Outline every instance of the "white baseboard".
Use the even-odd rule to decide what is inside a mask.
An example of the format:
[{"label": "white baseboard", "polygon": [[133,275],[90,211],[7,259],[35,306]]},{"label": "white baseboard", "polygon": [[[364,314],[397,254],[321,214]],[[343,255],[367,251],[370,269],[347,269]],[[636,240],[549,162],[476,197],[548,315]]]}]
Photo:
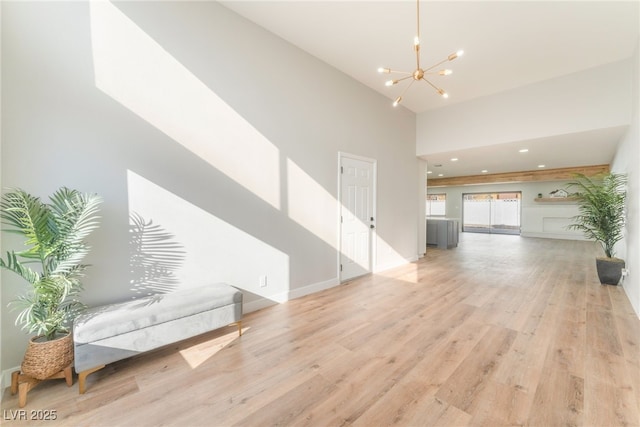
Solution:
[{"label": "white baseboard", "polygon": [[331,288],[340,284],[337,277],[325,281],[290,290],[273,296],[271,298],[280,303],[305,296]]},{"label": "white baseboard", "polygon": [[261,298],[254,301],[248,302],[243,304],[243,314],[245,314],[260,310],[261,309],[277,304],[278,303],[267,298]]},{"label": "white baseboard", "polygon": [[544,232],[526,232],[522,231],[520,235],[522,237],[545,238],[553,239],[572,240],[588,240],[581,236],[577,236],[574,234],[550,233]]},{"label": "white baseboard", "polygon": [[5,388],[10,386],[11,382],[11,373],[15,371],[19,371],[21,369],[20,366],[18,366],[2,371],[2,374],[0,378],[0,401],[4,395],[4,392]]},{"label": "white baseboard", "polygon": [[315,293],[338,285],[339,283],[337,278],[332,278],[332,279],[298,288],[266,297],[261,298],[257,300],[246,303],[243,306],[243,312],[248,313],[262,309],[276,304],[281,303]]}]

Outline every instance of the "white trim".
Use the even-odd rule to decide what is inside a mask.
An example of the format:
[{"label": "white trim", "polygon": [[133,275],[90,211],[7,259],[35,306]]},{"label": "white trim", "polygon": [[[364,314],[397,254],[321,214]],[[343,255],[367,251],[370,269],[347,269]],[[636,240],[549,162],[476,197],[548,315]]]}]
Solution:
[{"label": "white trim", "polygon": [[261,298],[254,301],[243,303],[243,314],[245,314],[260,310],[261,309],[269,307],[277,304],[277,302],[272,300],[268,298]]},{"label": "white trim", "polygon": [[0,380],[0,401],[2,400],[2,396],[4,396],[4,390],[11,385],[11,374],[16,371],[18,371],[22,368],[20,366],[16,366],[3,371]]},{"label": "white trim", "polygon": [[561,240],[580,240],[584,241],[589,240],[582,236],[573,234],[552,233],[540,232],[527,232],[521,231],[520,235],[521,237],[538,238],[563,239]]},{"label": "white trim", "polygon": [[343,158],[348,158],[365,162],[372,164],[373,170],[373,184],[372,207],[375,227],[372,232],[370,246],[370,274],[376,269],[377,257],[377,227],[378,223],[377,208],[377,160],[375,159],[349,153],[338,151],[338,167],[337,171],[338,175],[337,184],[337,218],[338,236],[337,267],[337,277],[338,283],[342,283],[342,273],[340,269],[341,262],[342,226],[341,221],[342,207],[341,202],[342,172],[341,170]]},{"label": "white trim", "polygon": [[[352,159],[367,162],[376,164],[377,163],[376,159],[358,155],[353,154],[345,152],[339,151],[338,154],[340,159],[343,157],[351,158]],[[374,178],[375,180],[375,175]]]},{"label": "white trim", "polygon": [[331,288],[339,285],[340,283],[337,277],[335,278],[305,286],[301,288],[297,288],[284,293],[277,295],[285,298],[284,301],[295,299]]},{"label": "white trim", "polygon": [[337,277],[325,281],[316,283],[277,294],[261,298],[260,299],[243,304],[243,313],[248,313],[281,303],[325,290],[339,285],[340,283]]},{"label": "white trim", "polygon": [[338,176],[337,181],[337,199],[336,208],[337,210],[336,215],[337,237],[337,250],[336,257],[337,255],[336,273],[337,279],[340,284],[341,280],[341,257],[342,235],[342,226],[341,215],[342,205],[341,201],[342,169],[342,159],[343,153],[338,150],[338,159],[337,172]]}]

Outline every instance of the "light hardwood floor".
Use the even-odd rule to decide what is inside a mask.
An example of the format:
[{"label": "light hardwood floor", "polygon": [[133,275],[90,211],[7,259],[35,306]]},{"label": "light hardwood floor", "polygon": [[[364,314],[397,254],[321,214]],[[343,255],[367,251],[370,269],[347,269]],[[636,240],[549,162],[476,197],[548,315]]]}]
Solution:
[{"label": "light hardwood floor", "polygon": [[71,389],[62,381],[51,381],[30,391],[26,410],[56,410],[57,421],[7,421],[18,409],[17,398],[5,391],[2,407],[5,425],[142,426],[174,425],[179,426],[344,426],[476,426],[528,425],[535,426],[640,426],[640,324],[621,287],[599,285],[595,272],[596,245],[585,242],[464,234],[460,246],[452,250],[429,249],[425,259],[393,270],[360,278],[335,288],[246,315],[242,338],[230,327],[114,364],[88,377],[88,393],[78,396],[76,383]]}]

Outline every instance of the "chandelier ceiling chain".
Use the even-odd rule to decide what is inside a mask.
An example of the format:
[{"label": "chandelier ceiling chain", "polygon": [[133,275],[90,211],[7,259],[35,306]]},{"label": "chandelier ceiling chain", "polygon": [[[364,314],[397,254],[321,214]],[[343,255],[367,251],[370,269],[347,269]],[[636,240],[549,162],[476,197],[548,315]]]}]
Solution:
[{"label": "chandelier ceiling chain", "polygon": [[428,84],[444,98],[448,98],[448,94],[443,89],[438,87],[424,76],[429,74],[447,76],[453,72],[448,69],[443,69],[437,72],[429,72],[447,61],[452,61],[462,55],[464,51],[460,50],[451,54],[445,59],[423,70],[420,65],[420,9],[419,0],[417,0],[416,15],[417,27],[416,36],[414,39],[414,50],[416,54],[416,69],[412,72],[393,70],[389,68],[379,68],[377,72],[389,74],[393,73],[404,75],[404,77],[390,80],[385,83],[386,86],[393,86],[404,80],[412,79],[399,96],[394,100],[393,107],[397,106],[401,102],[404,95],[414,82],[422,80]]}]

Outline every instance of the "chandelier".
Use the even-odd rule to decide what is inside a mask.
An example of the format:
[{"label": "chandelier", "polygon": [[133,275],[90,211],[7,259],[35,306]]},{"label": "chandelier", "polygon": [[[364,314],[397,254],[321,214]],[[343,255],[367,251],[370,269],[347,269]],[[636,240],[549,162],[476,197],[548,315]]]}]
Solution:
[{"label": "chandelier", "polygon": [[452,61],[463,54],[462,50],[453,53],[443,60],[425,69],[421,68],[420,59],[420,13],[419,0],[417,0],[417,31],[414,40],[414,50],[416,54],[416,68],[413,72],[399,71],[388,68],[379,68],[377,72],[388,74],[395,73],[404,75],[404,77],[390,80],[385,83],[386,86],[393,86],[404,80],[412,79],[399,96],[394,101],[393,106],[395,107],[402,101],[402,97],[415,81],[424,81],[434,89],[444,98],[448,98],[448,94],[443,89],[438,87],[426,78],[427,75],[438,75],[445,76],[449,75],[453,72],[448,69],[444,69],[437,71],[431,71],[435,68],[448,61]]}]

